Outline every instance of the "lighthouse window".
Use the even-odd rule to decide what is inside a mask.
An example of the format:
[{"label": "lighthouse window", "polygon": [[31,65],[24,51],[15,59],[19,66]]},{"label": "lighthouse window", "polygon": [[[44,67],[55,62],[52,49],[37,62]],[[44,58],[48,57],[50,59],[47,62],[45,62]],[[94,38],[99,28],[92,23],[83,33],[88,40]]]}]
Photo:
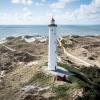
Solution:
[{"label": "lighthouse window", "polygon": [[53,31],[53,29],[50,30]]}]

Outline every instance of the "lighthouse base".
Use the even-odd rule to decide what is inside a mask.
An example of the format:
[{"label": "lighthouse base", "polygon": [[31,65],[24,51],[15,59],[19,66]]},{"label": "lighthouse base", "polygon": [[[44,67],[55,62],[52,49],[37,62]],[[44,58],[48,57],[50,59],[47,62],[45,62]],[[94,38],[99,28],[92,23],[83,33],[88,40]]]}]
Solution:
[{"label": "lighthouse base", "polygon": [[55,67],[53,66],[49,66],[48,64],[48,70],[51,71],[56,71],[56,67],[57,69],[56,65]]},{"label": "lighthouse base", "polygon": [[66,69],[63,68],[59,66],[58,66],[56,67],[54,68],[56,69],[51,69],[51,66],[50,68],[48,67],[49,74],[50,73],[52,73],[52,75],[58,75],[62,76],[67,75],[65,76],[75,75],[73,74]]},{"label": "lighthouse base", "polygon": [[57,65],[56,64],[52,64],[48,63],[48,70],[51,71],[56,71],[57,67]]}]

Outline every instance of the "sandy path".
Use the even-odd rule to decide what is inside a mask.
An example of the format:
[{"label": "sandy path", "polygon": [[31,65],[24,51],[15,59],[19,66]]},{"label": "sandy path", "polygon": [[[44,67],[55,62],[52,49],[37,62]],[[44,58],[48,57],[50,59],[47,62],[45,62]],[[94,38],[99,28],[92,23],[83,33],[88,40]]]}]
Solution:
[{"label": "sandy path", "polygon": [[66,51],[61,42],[62,38],[61,38],[59,39],[58,40],[58,41],[61,47],[62,45],[64,53],[71,59],[69,60],[71,60],[78,65],[84,65],[88,67],[90,66],[94,66],[89,63],[75,56],[74,56]]},{"label": "sandy path", "polygon": [[4,45],[3,45],[5,48],[13,52],[16,51],[16,50]]}]

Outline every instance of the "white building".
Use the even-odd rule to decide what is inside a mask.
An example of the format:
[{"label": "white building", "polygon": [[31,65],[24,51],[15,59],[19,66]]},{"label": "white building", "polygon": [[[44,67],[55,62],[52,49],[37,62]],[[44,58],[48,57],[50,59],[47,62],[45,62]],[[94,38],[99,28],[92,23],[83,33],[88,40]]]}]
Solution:
[{"label": "white building", "polygon": [[51,22],[48,26],[49,26],[49,46],[48,55],[49,53],[48,60],[48,70],[56,70],[57,64],[57,54],[56,47],[57,43],[56,45],[57,41],[56,37],[57,39],[57,34],[56,30],[57,26],[55,23],[55,21],[52,17]]}]

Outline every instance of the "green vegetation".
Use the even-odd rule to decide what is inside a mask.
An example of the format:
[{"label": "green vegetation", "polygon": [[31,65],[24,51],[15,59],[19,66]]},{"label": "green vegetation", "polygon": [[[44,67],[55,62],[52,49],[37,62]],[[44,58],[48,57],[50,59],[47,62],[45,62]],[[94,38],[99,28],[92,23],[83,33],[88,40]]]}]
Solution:
[{"label": "green vegetation", "polygon": [[83,86],[82,84],[83,88],[83,97],[79,98],[81,97],[77,98],[77,100],[99,100],[100,98],[100,85],[99,87],[100,79],[100,68],[99,68],[95,66],[96,67],[87,67],[89,68],[85,67],[84,67],[80,69],[84,74],[88,76],[88,77],[93,83],[93,85],[87,85]]},{"label": "green vegetation", "polygon": [[46,84],[44,85],[49,84],[51,77],[48,75],[46,75],[42,72],[39,72],[35,73],[35,75],[29,80],[28,84],[31,83],[31,84],[37,82],[37,83],[42,85]]},{"label": "green vegetation", "polygon": [[27,35],[23,38],[27,38],[28,39],[34,37],[32,36]]},{"label": "green vegetation", "polygon": [[94,82],[99,83],[100,79],[100,68],[96,67],[97,66],[93,67],[88,67],[90,68],[83,66],[85,67],[83,67],[79,70],[84,73],[86,74],[84,75],[87,75],[90,80]]},{"label": "green vegetation", "polygon": [[58,86],[54,87],[53,91],[54,89],[56,96],[54,100],[66,100],[66,98],[68,98],[67,90],[70,88],[66,85],[60,85],[57,87]]},{"label": "green vegetation", "polygon": [[[13,38],[11,39],[4,44],[6,45],[16,49],[26,48],[30,45],[27,43],[26,42],[23,38],[23,41],[21,37],[13,37],[15,38],[11,37]],[[10,38],[10,37],[9,36],[9,38]]]},{"label": "green vegetation", "polygon": [[79,38],[81,36],[77,35],[74,35],[71,37],[75,38]]},{"label": "green vegetation", "polygon": [[[75,68],[75,66],[69,66],[66,64],[58,63],[58,65],[66,69],[70,72],[74,74],[73,75],[68,77],[68,81],[69,79],[72,83],[73,84],[65,83],[61,82],[61,85],[59,81],[58,81],[53,88],[53,91],[48,90],[44,93],[42,94],[50,95],[50,96],[49,100],[73,100],[72,97],[74,98],[77,97],[76,100],[99,100],[100,96],[100,85],[99,87],[100,81],[100,69],[97,67],[96,66],[92,67],[88,67],[82,66],[78,68]],[[41,68],[42,67],[33,65],[34,66],[20,66],[14,67],[13,71],[10,72],[5,79],[7,82],[5,86],[6,86],[6,89],[4,92],[5,98],[7,94],[7,100],[9,96],[10,99],[11,97],[14,93],[16,91],[22,87],[29,85],[44,86],[51,86],[53,81],[53,77],[45,74],[45,73],[41,71]],[[22,40],[21,37],[16,38],[12,37],[9,37],[8,39],[9,41],[7,43],[8,45],[11,44],[11,46],[17,47],[14,49],[18,48],[19,52],[20,50],[19,48],[23,47],[25,51],[27,49],[29,44],[28,43],[26,44],[25,40]],[[67,43],[65,46],[65,39],[64,39],[61,41],[64,47],[68,47]],[[82,96],[77,96],[79,92],[83,93],[82,94]],[[47,62],[45,62],[44,65],[47,66]],[[12,91],[10,89],[13,88]],[[75,91],[76,93],[76,97],[75,95]],[[26,38],[31,38],[29,37],[28,37]],[[77,37],[76,37],[74,38],[79,38]],[[8,89],[10,90],[6,91]],[[0,91],[1,93],[2,91],[2,90]],[[23,50],[22,48],[21,50]],[[11,91],[11,95],[10,93]],[[31,93],[30,95],[32,95]],[[34,99],[33,97],[32,99]],[[2,100],[1,98],[0,100]],[[30,50],[31,52],[31,49]]]},{"label": "green vegetation", "polygon": [[16,38],[12,36],[11,36],[9,37],[7,37],[6,40],[12,40]]},{"label": "green vegetation", "polygon": [[62,46],[64,47],[65,43],[65,40],[63,38],[61,41]]},{"label": "green vegetation", "polygon": [[61,41],[62,46],[65,48],[72,48],[73,46],[72,42],[71,44],[68,42],[71,42],[71,38],[70,40],[67,36],[67,38],[64,37]]},{"label": "green vegetation", "polygon": [[59,63],[58,64],[58,65],[68,70],[73,73],[80,73],[80,70],[79,70],[75,68],[73,67],[75,66],[68,66],[67,64]]},{"label": "green vegetation", "polygon": [[91,67],[86,67],[84,66],[79,69],[74,68],[74,67],[69,66],[65,64],[58,64],[61,66],[65,68],[76,75],[72,76],[71,76],[68,78],[72,81],[73,85],[76,81],[77,85],[78,88],[83,88],[83,96],[81,97],[79,97],[75,100],[99,100],[100,96],[100,85],[99,87],[100,81],[100,68],[96,67],[97,66]]},{"label": "green vegetation", "polygon": [[19,37],[7,37],[7,41],[8,39],[7,44],[10,45],[16,45],[25,44],[26,43],[24,39],[23,41],[20,35]]},{"label": "green vegetation", "polygon": [[8,40],[18,40],[23,38],[21,36],[15,37],[11,36],[6,38]]}]

